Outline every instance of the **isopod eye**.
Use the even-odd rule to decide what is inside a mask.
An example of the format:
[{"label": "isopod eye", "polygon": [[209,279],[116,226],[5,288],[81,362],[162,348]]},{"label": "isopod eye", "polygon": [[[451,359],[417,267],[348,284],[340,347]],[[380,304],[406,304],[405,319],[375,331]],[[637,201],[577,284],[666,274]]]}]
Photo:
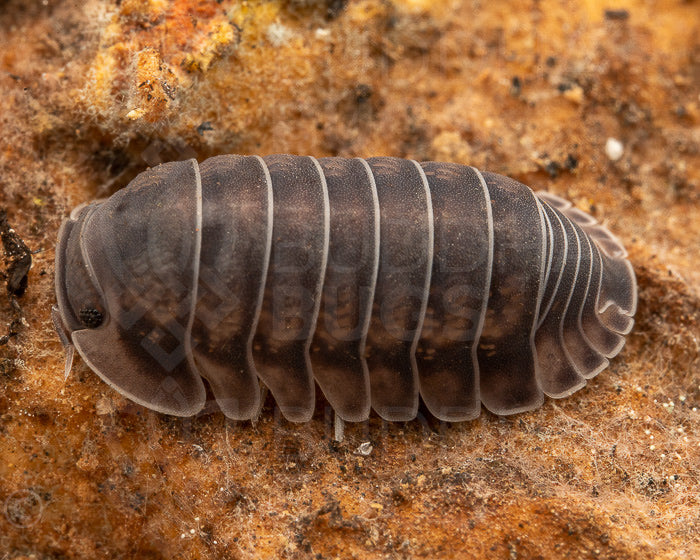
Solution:
[{"label": "isopod eye", "polygon": [[79,318],[81,322],[86,328],[90,329],[94,329],[98,327],[102,324],[104,319],[103,314],[99,310],[92,306],[85,306],[80,309],[79,314]]},{"label": "isopod eye", "polygon": [[81,231],[87,219],[96,206],[86,206],[76,215],[75,219],[66,219],[59,232],[59,241],[57,249],[56,274],[56,291],[61,322],[68,335],[77,330],[98,328],[108,320],[109,316],[102,294],[98,290],[90,272],[90,268],[84,257],[81,245]]}]

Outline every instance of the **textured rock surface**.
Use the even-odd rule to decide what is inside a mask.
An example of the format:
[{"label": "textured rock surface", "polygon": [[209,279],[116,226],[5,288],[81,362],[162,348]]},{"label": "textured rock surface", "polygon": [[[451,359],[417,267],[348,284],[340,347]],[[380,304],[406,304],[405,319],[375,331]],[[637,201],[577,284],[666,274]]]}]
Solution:
[{"label": "textured rock surface", "polygon": [[[73,2],[0,0],[0,207],[35,254],[26,294],[19,299],[26,322],[0,352],[0,558],[334,558],[481,558],[696,558],[700,556],[700,326],[700,250],[700,19],[697,2],[624,0],[615,4],[545,0],[536,3],[405,0],[251,1],[138,0]],[[230,152],[359,156],[384,155],[471,163],[566,197],[616,231],[629,249],[641,285],[637,325],[623,353],[582,391],[530,413],[501,419],[485,412],[478,421],[444,427],[425,421],[387,425],[374,416],[368,424],[349,426],[343,444],[331,442],[332,419],[320,398],[315,420],[302,426],[283,422],[270,400],[257,425],[233,424],[214,412],[187,421],[158,415],[123,400],[79,362],[64,382],[62,349],[50,325],[54,245],[59,222],[73,205],[115,191],[148,165],[172,159]],[[18,313],[0,296],[0,328],[8,329]]]}]

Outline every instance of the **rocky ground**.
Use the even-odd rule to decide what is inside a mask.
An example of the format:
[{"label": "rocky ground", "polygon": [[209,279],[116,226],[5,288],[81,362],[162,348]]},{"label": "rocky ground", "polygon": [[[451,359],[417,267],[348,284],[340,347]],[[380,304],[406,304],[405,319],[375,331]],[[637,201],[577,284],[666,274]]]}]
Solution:
[{"label": "rocky ground", "polygon": [[[248,1],[134,0],[81,2],[0,0],[0,205],[18,236],[4,266],[6,284],[23,256],[20,238],[34,254],[25,294],[0,297],[0,429],[0,558],[611,558],[698,558],[700,554],[700,268],[700,6],[696,0],[659,0],[497,2],[405,0]],[[622,353],[582,391],[530,413],[501,418],[486,412],[476,421],[446,426],[426,419],[388,425],[374,415],[368,423],[348,426],[344,442],[334,442],[331,412],[320,397],[314,421],[300,426],[283,421],[269,399],[257,424],[228,422],[218,412],[182,420],[153,413],[121,398],[78,360],[67,380],[63,375],[63,351],[50,323],[56,232],[73,205],[114,192],[146,167],[164,161],[225,153],[266,154],[278,152],[350,156],[386,155],[468,163],[565,196],[617,233],[629,250],[641,291],[636,327]]]}]

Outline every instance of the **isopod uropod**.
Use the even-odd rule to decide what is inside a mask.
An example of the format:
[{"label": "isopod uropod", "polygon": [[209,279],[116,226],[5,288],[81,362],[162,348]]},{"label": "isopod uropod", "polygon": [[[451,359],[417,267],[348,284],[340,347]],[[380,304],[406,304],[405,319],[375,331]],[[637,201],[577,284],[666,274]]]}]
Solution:
[{"label": "isopod uropod", "polygon": [[263,157],[230,155],[164,164],[146,171],[110,198],[76,208],[60,229],[57,249],[55,322],[61,336],[103,380],[130,399],[157,411],[184,417],[198,413],[206,402],[205,378],[223,414],[234,419],[251,419],[260,408],[260,381],[269,388],[286,419],[307,422],[314,411],[316,382],[341,420],[363,421],[372,409],[389,421],[414,419],[421,396],[430,412],[443,421],[459,421],[478,417],[482,404],[496,414],[509,414],[540,407],[544,394],[559,398],[578,390],[620,351],[633,324],[637,296],[635,276],[622,244],[592,217],[551,194],[535,193],[515,180],[462,165],[381,157],[366,159],[322,158],[282,155]]}]

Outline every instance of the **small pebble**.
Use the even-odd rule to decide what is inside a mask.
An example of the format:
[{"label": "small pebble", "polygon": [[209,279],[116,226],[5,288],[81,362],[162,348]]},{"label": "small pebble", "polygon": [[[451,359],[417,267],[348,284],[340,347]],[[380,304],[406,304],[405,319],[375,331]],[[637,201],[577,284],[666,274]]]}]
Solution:
[{"label": "small pebble", "polygon": [[369,442],[362,442],[358,447],[356,451],[356,454],[364,456],[368,456],[372,453],[373,447],[371,443]]},{"label": "small pebble", "polygon": [[614,138],[610,137],[606,140],[605,148],[605,152],[608,158],[612,161],[618,161],[622,156],[624,151],[624,147],[622,143],[618,140]]},{"label": "small pebble", "polygon": [[570,101],[571,101],[578,105],[582,104],[584,100],[584,90],[579,86],[577,85],[563,92],[563,96]]},{"label": "small pebble", "polygon": [[266,37],[267,39],[273,47],[280,47],[288,43],[294,35],[293,31],[289,28],[279,23],[273,23],[266,29]]}]

